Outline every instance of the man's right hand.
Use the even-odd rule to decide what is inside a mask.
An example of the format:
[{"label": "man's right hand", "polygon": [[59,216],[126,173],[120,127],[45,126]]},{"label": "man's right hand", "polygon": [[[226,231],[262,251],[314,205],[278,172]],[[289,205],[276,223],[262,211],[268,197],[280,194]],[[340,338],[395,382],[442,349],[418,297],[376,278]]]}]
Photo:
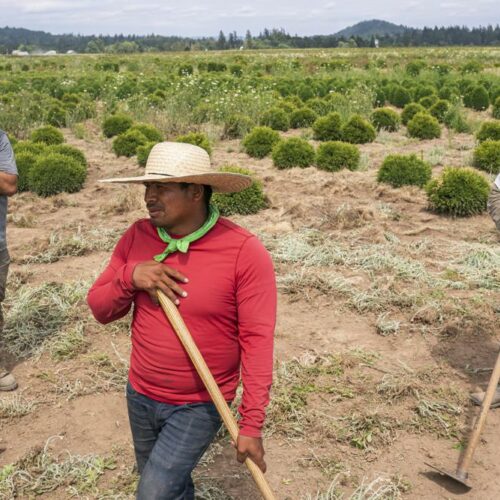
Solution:
[{"label": "man's right hand", "polygon": [[132,276],[132,282],[134,287],[139,290],[143,290],[147,292],[154,303],[158,305],[157,291],[160,290],[178,306],[180,302],[178,297],[186,297],[187,293],[176,282],[188,283],[188,279],[178,271],[162,263],[152,260],[137,264],[134,269]]}]

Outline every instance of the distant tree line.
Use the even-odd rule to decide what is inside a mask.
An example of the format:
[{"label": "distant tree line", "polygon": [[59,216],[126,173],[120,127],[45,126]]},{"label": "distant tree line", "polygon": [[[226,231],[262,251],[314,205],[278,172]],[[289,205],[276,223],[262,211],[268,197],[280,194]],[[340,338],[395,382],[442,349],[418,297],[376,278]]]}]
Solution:
[{"label": "distant tree line", "polygon": [[500,46],[500,25],[484,27],[470,28],[462,26],[439,27],[418,29],[408,28],[400,33],[373,35],[366,37],[356,35],[348,39],[334,35],[299,36],[291,35],[282,29],[265,29],[255,37],[248,30],[244,36],[239,36],[236,31],[225,34],[222,30],[217,37],[191,38],[187,37],[150,35],[142,36],[121,34],[112,36],[98,35],[87,36],[70,34],[54,35],[41,31],[35,31],[19,28],[0,28],[0,53],[10,53],[16,49],[31,52],[53,50],[62,53],[72,50],[79,53],[126,53],[160,51],[205,50],[226,50],[243,48],[252,49],[281,48],[323,48],[346,47],[374,47],[377,40],[380,47],[395,46],[405,47],[414,46],[473,46]]}]

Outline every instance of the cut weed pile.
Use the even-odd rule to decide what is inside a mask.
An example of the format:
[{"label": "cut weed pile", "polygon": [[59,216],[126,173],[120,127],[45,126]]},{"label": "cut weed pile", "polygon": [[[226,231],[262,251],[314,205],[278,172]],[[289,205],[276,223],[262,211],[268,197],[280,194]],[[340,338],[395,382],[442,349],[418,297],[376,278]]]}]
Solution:
[{"label": "cut weed pile", "polygon": [[33,354],[40,350],[45,341],[52,338],[67,327],[71,329],[71,322],[78,319],[78,304],[84,299],[88,286],[88,282],[73,282],[65,284],[47,282],[34,288],[28,285],[22,285],[9,295],[5,303],[7,313],[3,336],[6,347],[15,357],[25,357]]},{"label": "cut weed pile", "polygon": [[48,450],[49,440],[43,449],[34,450],[14,464],[4,466],[0,471],[0,498],[32,497],[55,491],[59,488],[64,488],[65,494],[69,497],[85,495],[94,495],[97,491],[97,483],[99,479],[106,471],[115,467],[113,460],[93,455],[80,456],[67,453],[60,457],[54,457]]}]

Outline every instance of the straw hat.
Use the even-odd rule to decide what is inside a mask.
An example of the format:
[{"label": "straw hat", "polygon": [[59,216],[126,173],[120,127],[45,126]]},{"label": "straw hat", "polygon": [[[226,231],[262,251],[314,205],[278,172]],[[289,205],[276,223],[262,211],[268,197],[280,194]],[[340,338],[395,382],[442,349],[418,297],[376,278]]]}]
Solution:
[{"label": "straw hat", "polygon": [[147,159],[144,175],[135,177],[104,179],[99,182],[120,183],[169,182],[179,183],[183,182],[210,185],[215,192],[237,192],[249,187],[253,182],[251,177],[246,175],[226,172],[218,172],[212,169],[208,153],[200,147],[191,144],[172,142],[162,142],[154,145]]}]

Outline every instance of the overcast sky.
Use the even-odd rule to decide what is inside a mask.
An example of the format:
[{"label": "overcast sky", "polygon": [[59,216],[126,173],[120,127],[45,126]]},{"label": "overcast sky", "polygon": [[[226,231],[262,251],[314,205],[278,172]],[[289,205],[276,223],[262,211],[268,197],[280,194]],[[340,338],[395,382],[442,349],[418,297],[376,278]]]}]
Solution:
[{"label": "overcast sky", "polygon": [[474,26],[500,23],[500,0],[308,0],[200,0],[140,1],[110,0],[0,0],[0,26],[21,27],[55,33],[108,34],[149,34],[192,36],[216,36],[221,29],[225,32],[235,30],[242,36],[248,28],[256,35],[264,28],[284,28],[288,33],[301,35],[330,34],[363,20],[379,19],[415,27],[442,25],[461,25]]}]

